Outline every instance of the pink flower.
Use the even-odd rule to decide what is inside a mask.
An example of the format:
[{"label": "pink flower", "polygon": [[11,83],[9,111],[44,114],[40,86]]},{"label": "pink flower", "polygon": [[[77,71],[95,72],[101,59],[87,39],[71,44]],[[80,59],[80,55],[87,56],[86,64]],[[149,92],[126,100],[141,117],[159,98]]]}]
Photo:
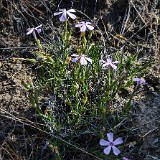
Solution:
[{"label": "pink flower", "polygon": [[140,78],[133,78],[133,81],[137,82],[137,85],[141,85],[139,84],[145,85],[146,84],[145,80],[144,80]]},{"label": "pink flower", "polygon": [[77,12],[73,9],[68,9],[70,10],[63,9],[59,9],[59,12],[54,13],[54,16],[62,14],[59,19],[62,23],[63,22],[67,20],[67,15],[72,19],[76,19],[76,15],[75,15],[72,13],[70,12]]},{"label": "pink flower", "polygon": [[144,79],[138,78],[133,78],[133,82],[134,81],[137,83],[135,87],[136,90],[140,85],[145,85],[146,83]]},{"label": "pink flower", "polygon": [[42,24],[34,28],[29,28],[27,29],[28,33],[27,31],[26,35],[33,34],[34,38],[37,39],[36,34],[36,32],[39,33],[42,31],[41,26],[42,28]]},{"label": "pink flower", "polygon": [[75,27],[80,27],[80,31],[83,32],[84,32],[88,29],[89,30],[93,30],[95,28],[93,27],[91,22],[85,22],[83,21],[75,25]]},{"label": "pink flower", "polygon": [[87,57],[85,56],[87,55],[83,55],[73,54],[70,56],[74,57],[76,57],[72,59],[72,62],[77,62],[79,60],[81,65],[87,65],[87,61],[91,63],[92,65],[92,59],[91,59]]},{"label": "pink flower", "polygon": [[122,137],[121,139],[120,137],[118,138],[114,141],[113,140],[113,133],[107,133],[108,141],[107,141],[103,139],[100,140],[100,145],[102,146],[106,146],[108,147],[104,149],[104,153],[108,155],[110,152],[112,148],[114,154],[117,155],[121,154],[120,153],[120,150],[115,146],[123,143]]},{"label": "pink flower", "polygon": [[118,67],[114,64],[118,64],[119,62],[118,61],[112,62],[112,59],[107,59],[107,61],[101,60],[100,59],[100,63],[101,63],[103,68],[105,68],[107,65],[107,67],[111,67],[116,70],[117,68]]}]

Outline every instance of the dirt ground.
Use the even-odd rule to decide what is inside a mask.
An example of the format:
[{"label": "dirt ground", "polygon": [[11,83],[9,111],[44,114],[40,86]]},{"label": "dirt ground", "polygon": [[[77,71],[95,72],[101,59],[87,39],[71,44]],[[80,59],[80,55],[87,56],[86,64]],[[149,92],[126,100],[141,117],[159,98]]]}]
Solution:
[{"label": "dirt ground", "polygon": [[[66,3],[58,1],[52,2],[42,1],[33,1],[32,3],[27,0],[23,1],[12,1],[2,0],[0,8],[0,91],[0,159],[5,160],[15,159],[14,160],[51,159],[53,156],[52,152],[46,153],[43,156],[43,148],[46,142],[43,137],[48,135],[40,131],[41,125],[35,114],[35,112],[28,98],[29,92],[23,87],[22,82],[32,82],[34,78],[34,66],[30,63],[19,60],[15,60],[15,58],[24,58],[33,56],[32,52],[35,46],[31,38],[26,37],[26,29],[32,25],[44,24],[44,33],[41,38],[44,44],[51,41],[51,36],[55,31],[52,30],[52,24],[55,29],[58,25],[58,23],[51,23],[56,20],[51,14],[56,10],[58,5],[65,7],[74,7],[78,5],[78,10],[80,10],[97,22],[104,36],[108,38],[107,46],[109,50],[115,49],[119,49],[123,46],[130,51],[140,50],[141,56],[138,58],[145,59],[152,57],[153,62],[148,69],[147,73],[144,77],[147,83],[147,87],[143,89],[134,97],[133,106],[134,106],[133,121],[135,122],[133,126],[134,130],[138,130],[141,143],[134,159],[132,155],[132,160],[160,160],[160,85],[160,43],[160,16],[159,18],[160,1],[152,2],[154,1],[144,0],[140,2],[133,0],[133,4],[126,0],[110,1],[94,1],[89,5],[93,6],[91,11],[87,10],[89,3],[88,1],[80,3],[76,1],[68,1],[71,3]],[[125,28],[125,25],[130,26],[124,35],[128,40],[128,42],[123,42],[125,41],[123,37],[116,40],[117,34]],[[136,144],[131,144],[130,146],[131,150],[136,150]],[[130,15],[127,11],[130,7]],[[82,159],[83,155],[79,160]]]}]

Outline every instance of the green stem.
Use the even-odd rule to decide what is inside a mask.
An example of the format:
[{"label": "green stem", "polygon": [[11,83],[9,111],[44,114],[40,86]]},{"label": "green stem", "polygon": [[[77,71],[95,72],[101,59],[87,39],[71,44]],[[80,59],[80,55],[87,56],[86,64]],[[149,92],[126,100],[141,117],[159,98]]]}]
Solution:
[{"label": "green stem", "polygon": [[64,32],[64,41],[66,41],[67,37],[67,27],[68,29],[67,25],[67,21],[65,21]]},{"label": "green stem", "polygon": [[87,41],[85,36],[85,32],[82,37],[83,45],[83,50],[85,53],[86,49]]},{"label": "green stem", "polygon": [[39,39],[36,38],[35,40],[38,48],[41,52],[42,50],[42,46]]},{"label": "green stem", "polygon": [[110,65],[108,68],[108,78],[109,88],[111,83],[111,79],[110,74],[111,76]]}]

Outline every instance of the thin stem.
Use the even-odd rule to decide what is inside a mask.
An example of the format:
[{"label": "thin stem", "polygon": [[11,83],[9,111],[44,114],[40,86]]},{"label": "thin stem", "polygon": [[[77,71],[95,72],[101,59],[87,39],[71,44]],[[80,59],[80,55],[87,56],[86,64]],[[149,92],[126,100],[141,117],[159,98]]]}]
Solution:
[{"label": "thin stem", "polygon": [[64,40],[66,43],[67,35],[67,27],[68,29],[67,25],[67,21],[65,21],[65,22],[64,35]]},{"label": "thin stem", "polygon": [[110,66],[108,66],[108,79],[109,87],[111,83],[111,78],[110,76],[111,72],[110,74],[111,69],[110,71]]},{"label": "thin stem", "polygon": [[36,43],[39,50],[40,51],[44,50],[43,49],[39,39],[35,38]]}]

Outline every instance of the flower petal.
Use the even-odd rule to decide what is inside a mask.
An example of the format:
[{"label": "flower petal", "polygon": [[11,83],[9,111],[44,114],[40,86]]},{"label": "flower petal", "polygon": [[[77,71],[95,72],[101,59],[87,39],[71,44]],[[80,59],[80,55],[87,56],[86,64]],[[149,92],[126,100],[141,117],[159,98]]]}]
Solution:
[{"label": "flower petal", "polygon": [[116,70],[117,68],[117,66],[112,63],[109,65],[114,69]]},{"label": "flower petal", "polygon": [[102,59],[101,58],[100,63],[104,63],[106,62]]},{"label": "flower petal", "polygon": [[116,64],[120,63],[117,61],[112,62],[115,64]]},{"label": "flower petal", "polygon": [[63,12],[63,13],[59,19],[62,23],[63,22],[67,20],[67,17],[66,12]]},{"label": "flower petal", "polygon": [[70,9],[66,12],[77,12],[73,9]]},{"label": "flower petal", "polygon": [[133,78],[133,81],[139,82],[141,79],[139,78]]},{"label": "flower petal", "polygon": [[85,32],[86,30],[86,25],[82,25],[80,29],[81,32]]},{"label": "flower petal", "polygon": [[82,25],[83,24],[79,23],[74,26],[76,27],[81,27]]},{"label": "flower petal", "polygon": [[76,63],[74,62],[78,62],[76,61],[80,58],[78,57],[74,58],[73,57],[72,62]]},{"label": "flower petal", "polygon": [[121,139],[120,137],[116,139],[113,143],[113,145],[118,145],[123,143],[122,137]]},{"label": "flower petal", "polygon": [[42,27],[42,24],[38,26],[35,28],[37,29]]},{"label": "flower petal", "polygon": [[103,139],[100,139],[100,145],[103,146],[108,146],[110,143],[107,141]]},{"label": "flower petal", "polygon": [[104,68],[109,65],[106,63],[102,65],[102,68]]},{"label": "flower petal", "polygon": [[104,153],[108,155],[109,154],[111,150],[111,146],[108,146],[108,147],[104,149]]},{"label": "flower petal", "polygon": [[109,63],[112,63],[112,60],[111,59],[107,59],[108,64]]},{"label": "flower petal", "polygon": [[87,57],[86,58],[84,58],[92,64],[92,59]]},{"label": "flower petal", "polygon": [[29,31],[25,34],[27,35],[31,34],[34,30],[34,28],[28,28],[30,29],[26,29]]},{"label": "flower petal", "polygon": [[144,84],[146,84],[145,80],[142,80],[141,78],[140,84],[146,85]]},{"label": "flower petal", "polygon": [[84,56],[81,56],[80,61],[81,65],[87,65],[87,62]]},{"label": "flower petal", "polygon": [[112,145],[113,153],[116,155],[120,154],[120,151],[117,147],[113,146]]},{"label": "flower petal", "polygon": [[81,27],[86,23],[82,21],[82,22],[79,23],[74,26],[76,27]]},{"label": "flower petal", "polygon": [[40,33],[42,30],[43,29],[36,29],[37,33]]},{"label": "flower petal", "polygon": [[109,142],[113,143],[113,133],[107,133],[107,135]]},{"label": "flower petal", "polygon": [[68,16],[73,19],[76,19],[76,15],[73,14],[67,11]]},{"label": "flower petal", "polygon": [[63,13],[64,12],[55,12],[54,15],[55,16]]},{"label": "flower petal", "polygon": [[88,29],[89,30],[93,30],[95,28],[93,26],[89,25],[86,24],[86,25]]},{"label": "flower petal", "polygon": [[72,54],[71,56],[75,57],[79,57],[79,55],[77,54]]},{"label": "flower petal", "polygon": [[93,23],[89,22],[86,22],[86,25],[91,25]]},{"label": "flower petal", "polygon": [[107,62],[106,61],[106,65],[109,66],[113,63]]},{"label": "flower petal", "polygon": [[65,9],[59,9],[60,12],[65,12],[67,10]]}]

